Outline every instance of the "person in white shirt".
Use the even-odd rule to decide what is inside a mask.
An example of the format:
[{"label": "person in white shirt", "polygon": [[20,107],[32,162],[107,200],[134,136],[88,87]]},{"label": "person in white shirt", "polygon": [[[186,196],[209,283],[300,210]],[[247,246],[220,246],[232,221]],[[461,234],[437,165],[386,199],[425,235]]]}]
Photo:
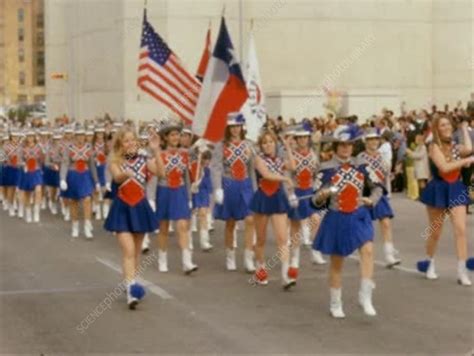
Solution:
[{"label": "person in white shirt", "polygon": [[[390,144],[391,132],[387,130],[386,131],[382,133],[381,138],[382,143],[378,149],[386,165],[391,168],[393,155],[391,143]],[[391,181],[390,174],[388,174],[386,178],[386,188],[388,192],[388,196],[390,197],[391,193]]]}]

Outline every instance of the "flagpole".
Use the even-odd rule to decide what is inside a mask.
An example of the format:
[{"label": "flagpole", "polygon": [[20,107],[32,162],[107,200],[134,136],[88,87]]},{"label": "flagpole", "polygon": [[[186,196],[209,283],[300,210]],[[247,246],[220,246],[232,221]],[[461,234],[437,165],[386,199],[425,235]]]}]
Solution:
[{"label": "flagpole", "polygon": [[224,3],[221,15],[221,17],[224,17],[226,8],[226,4]]},{"label": "flagpole", "polygon": [[243,54],[243,0],[239,0],[239,40],[240,44],[239,48],[240,54],[240,59],[242,62]]}]

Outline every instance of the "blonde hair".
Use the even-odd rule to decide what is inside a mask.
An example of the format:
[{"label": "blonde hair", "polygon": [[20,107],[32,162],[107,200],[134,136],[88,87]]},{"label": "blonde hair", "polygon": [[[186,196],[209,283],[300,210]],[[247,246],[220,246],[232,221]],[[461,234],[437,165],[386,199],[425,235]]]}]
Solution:
[{"label": "blonde hair", "polygon": [[454,126],[452,122],[448,117],[444,116],[438,116],[433,119],[433,121],[431,127],[432,132],[433,136],[433,143],[435,143],[440,149],[443,154],[448,160],[452,159],[451,147],[448,149],[446,149],[446,142],[443,142],[440,136],[439,132],[439,128],[440,124],[443,119],[447,120],[450,124],[453,129],[455,127]]},{"label": "blonde hair", "polygon": [[262,132],[262,133],[259,137],[257,143],[260,150],[262,151],[262,144],[266,137],[270,137],[275,143],[276,144],[278,144],[278,139],[276,135],[272,132],[268,130],[266,130]]},{"label": "blonde hair", "polygon": [[131,133],[136,141],[138,142],[138,137],[134,129],[128,127],[124,127],[117,132],[114,136],[111,152],[109,158],[109,164],[116,164],[121,165],[124,161],[123,141],[126,134]]}]

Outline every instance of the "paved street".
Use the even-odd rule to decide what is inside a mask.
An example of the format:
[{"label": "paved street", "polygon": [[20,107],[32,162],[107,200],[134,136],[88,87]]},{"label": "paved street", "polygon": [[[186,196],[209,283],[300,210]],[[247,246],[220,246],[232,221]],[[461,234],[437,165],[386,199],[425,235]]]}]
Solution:
[{"label": "paved street", "polygon": [[[40,224],[27,224],[0,211],[1,254],[0,259],[0,314],[1,328],[0,353],[18,354],[151,353],[190,353],[327,354],[471,354],[474,346],[474,289],[456,285],[456,262],[451,225],[444,229],[436,260],[439,281],[427,281],[415,272],[415,262],[424,256],[422,232],[426,225],[424,206],[396,194],[393,203],[397,216],[394,222],[395,243],[403,259],[402,267],[389,271],[381,266],[383,259],[381,242],[377,234],[375,282],[374,303],[379,315],[375,319],[365,316],[357,303],[359,276],[357,260],[349,259],[345,265],[343,297],[347,318],[343,320],[333,320],[328,313],[327,267],[310,265],[308,249],[303,251],[301,277],[296,288],[289,292],[283,292],[280,286],[279,267],[271,271],[270,284],[266,287],[253,287],[248,284],[249,277],[242,270],[232,273],[224,271],[222,224],[217,223],[211,239],[215,247],[212,253],[195,252],[195,260],[200,266],[199,272],[191,277],[183,276],[180,267],[180,257],[175,239],[171,244],[169,274],[159,274],[155,261],[143,272],[148,294],[135,312],[127,310],[123,294],[99,315],[89,315],[121,282],[119,248],[113,237],[102,230],[101,223],[95,223],[95,240],[91,242],[81,238],[73,242],[69,236],[69,224],[44,213]],[[472,214],[469,218],[470,252],[474,255],[473,237],[474,225]],[[269,257],[275,252],[275,243],[270,238]],[[239,261],[241,267],[242,256],[240,248]]]}]

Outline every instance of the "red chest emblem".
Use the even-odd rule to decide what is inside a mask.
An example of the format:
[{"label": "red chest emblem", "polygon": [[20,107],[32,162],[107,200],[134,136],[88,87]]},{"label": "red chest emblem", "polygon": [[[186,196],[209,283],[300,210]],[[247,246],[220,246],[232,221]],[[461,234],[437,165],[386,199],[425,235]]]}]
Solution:
[{"label": "red chest emblem", "polygon": [[37,163],[35,159],[33,158],[28,158],[26,162],[26,167],[28,172],[32,172],[36,170],[37,168]]},{"label": "red chest emblem", "polygon": [[440,173],[441,178],[445,181],[449,183],[453,183],[459,180],[460,175],[460,171],[459,170],[455,170],[447,173]]},{"label": "red chest emblem", "polygon": [[177,188],[181,185],[182,179],[182,174],[180,170],[176,168],[174,168],[169,172],[167,176],[168,186],[172,188]]},{"label": "red chest emblem", "polygon": [[15,155],[11,157],[10,160],[10,165],[13,166],[17,166],[18,162],[18,157]]},{"label": "red chest emblem", "polygon": [[358,199],[363,189],[364,179],[364,175],[349,164],[343,164],[338,171],[331,179],[332,184],[337,188],[339,192],[336,197],[339,211],[346,213],[350,213],[356,210],[358,206]]},{"label": "red chest emblem", "polygon": [[140,184],[133,179],[129,179],[129,180],[121,185],[118,190],[118,197],[124,202],[128,205],[132,207],[136,205],[142,200],[143,200],[145,196],[144,191]]},{"label": "red chest emblem", "polygon": [[265,195],[270,196],[277,192],[280,186],[280,182],[272,181],[264,179],[261,179],[259,185],[261,189],[264,193]]},{"label": "red chest emblem", "polygon": [[82,160],[77,160],[75,163],[75,170],[79,172],[80,173],[84,173],[82,172],[86,171],[87,167],[86,161]]},{"label": "red chest emblem", "polygon": [[224,148],[224,156],[228,165],[230,169],[230,173],[233,179],[238,180],[243,180],[247,178],[247,168],[246,164],[249,160],[245,144],[242,142],[238,144],[229,143],[229,146]]},{"label": "red chest emblem", "polygon": [[311,172],[307,169],[305,169],[301,171],[297,177],[298,185],[299,188],[302,189],[307,189],[311,188],[312,182],[312,176]]},{"label": "red chest emblem", "polygon": [[101,165],[105,164],[106,162],[106,157],[104,153],[98,153],[97,158],[98,163]]}]

